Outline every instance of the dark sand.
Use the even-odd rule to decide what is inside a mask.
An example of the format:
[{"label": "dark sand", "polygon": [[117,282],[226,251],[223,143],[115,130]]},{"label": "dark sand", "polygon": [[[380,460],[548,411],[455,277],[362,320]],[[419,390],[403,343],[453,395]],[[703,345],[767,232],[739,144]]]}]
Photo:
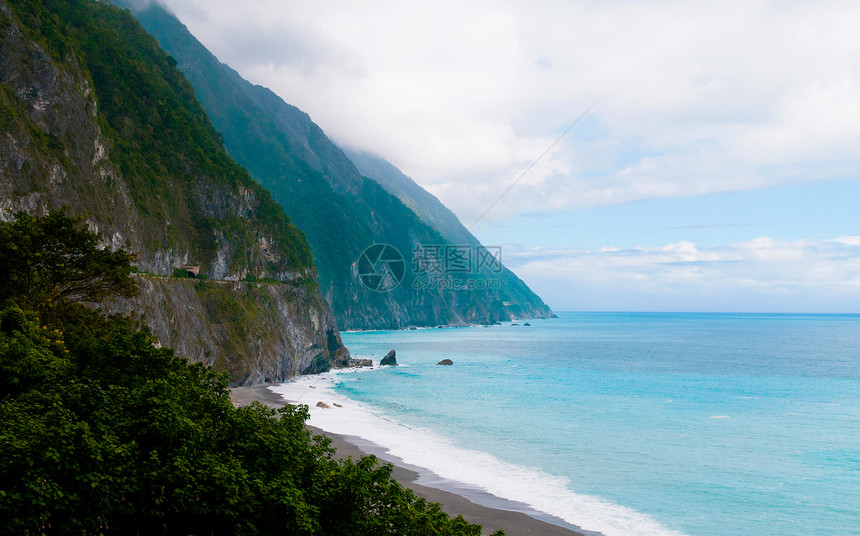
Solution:
[{"label": "dark sand", "polygon": [[[556,536],[583,536],[583,532],[578,532],[562,521],[529,510],[527,506],[495,497],[481,491],[462,489],[458,493],[418,483],[420,481],[435,481],[444,486],[444,481],[418,468],[409,467],[401,461],[386,454],[383,448],[361,439],[328,433],[310,426],[314,434],[326,435],[330,438],[339,458],[353,457],[357,458],[370,453],[395,466],[393,474],[396,480],[427,500],[441,503],[449,515],[461,515],[469,522],[483,525],[485,535],[499,529],[504,530],[507,536],[537,535]],[[238,405],[248,405],[255,401],[274,407],[281,407],[286,403],[280,396],[268,389],[267,383],[252,386],[233,388],[231,397]],[[496,508],[476,503],[469,498],[482,502],[503,505],[506,509]],[[541,516],[549,521],[538,519],[532,515]]]}]

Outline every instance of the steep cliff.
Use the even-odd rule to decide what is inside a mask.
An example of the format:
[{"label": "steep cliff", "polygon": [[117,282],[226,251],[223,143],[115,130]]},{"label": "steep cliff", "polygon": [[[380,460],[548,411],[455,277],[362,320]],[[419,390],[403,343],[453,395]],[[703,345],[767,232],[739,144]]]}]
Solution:
[{"label": "steep cliff", "polygon": [[163,345],[171,347],[180,355],[227,372],[236,384],[276,381],[292,376],[322,372],[331,368],[333,357],[338,364],[348,358],[328,309],[320,306],[318,292],[314,289],[287,284],[228,281],[203,281],[142,276],[138,278],[142,294],[135,299],[118,301],[109,307],[110,311],[144,317],[151,331]]},{"label": "steep cliff", "polygon": [[[268,193],[226,154],[194,91],[172,60],[129,14],[109,4],[87,0],[0,0],[0,218],[8,219],[17,210],[38,213],[60,208],[84,217],[110,247],[123,247],[137,254],[140,270],[154,275],[143,279],[143,293],[132,302],[116,304],[116,310],[139,311],[163,344],[175,347],[182,356],[204,361],[230,373],[233,383],[284,378],[297,373],[318,371],[347,356],[326,301],[320,297],[310,250],[304,237]],[[201,284],[165,277],[184,264],[199,265],[201,274],[213,281]],[[222,309],[233,305],[246,314],[231,318]],[[266,284],[220,283],[243,279],[274,281]],[[181,330],[169,317],[183,318]],[[242,323],[252,320],[260,323],[251,327]]]},{"label": "steep cliff", "polygon": [[[362,175],[349,159],[304,112],[292,106],[266,88],[250,84],[231,68],[218,61],[174,16],[154,2],[139,10],[127,0],[112,0],[117,4],[132,8],[143,26],[159,40],[194,86],[215,127],[222,135],[228,152],[283,205],[295,224],[307,234],[320,275],[320,283],[340,326],[345,329],[398,328],[415,325],[486,323],[518,317],[550,316],[552,312],[526,285],[506,270],[493,267],[486,269],[473,265],[466,271],[429,274],[415,259],[429,252],[446,252],[448,247],[466,246],[471,260],[487,252],[476,242],[451,242],[377,182]],[[406,266],[400,285],[382,292],[369,289],[362,277],[368,267],[361,265],[362,251],[374,244],[390,244],[401,254]]]}]

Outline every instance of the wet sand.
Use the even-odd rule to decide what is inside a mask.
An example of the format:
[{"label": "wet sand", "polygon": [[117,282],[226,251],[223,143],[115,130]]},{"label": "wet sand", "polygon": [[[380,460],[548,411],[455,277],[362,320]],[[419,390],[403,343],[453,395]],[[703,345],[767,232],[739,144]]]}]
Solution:
[{"label": "wet sand", "polygon": [[[313,427],[309,427],[314,434],[325,435],[330,438],[339,458],[351,456],[355,458],[371,454],[394,466],[393,475],[398,482],[411,489],[418,495],[432,502],[440,502],[447,513],[452,516],[461,515],[469,522],[483,525],[485,535],[502,528],[507,536],[537,535],[554,536],[582,536],[594,533],[578,532],[561,520],[545,516],[538,512],[531,511],[524,505],[504,500],[476,490],[466,489],[457,490],[445,489],[427,484],[434,483],[449,487],[451,483],[444,483],[433,475],[419,468],[407,466],[397,459],[387,456],[384,449],[363,439],[332,434]],[[251,386],[232,388],[231,397],[238,405],[248,405],[255,401],[274,407],[282,407],[285,403],[281,396],[269,390],[266,383]],[[500,505],[504,508],[486,506],[477,502]]]}]

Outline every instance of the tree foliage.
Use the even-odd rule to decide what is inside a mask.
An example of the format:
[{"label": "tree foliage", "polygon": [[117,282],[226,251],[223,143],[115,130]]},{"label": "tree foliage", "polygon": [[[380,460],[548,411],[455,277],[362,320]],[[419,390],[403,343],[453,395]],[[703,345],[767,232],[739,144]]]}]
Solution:
[{"label": "tree foliage", "polygon": [[[379,464],[373,457],[335,461],[329,439],[312,435],[304,425],[308,415],[306,406],[288,406],[276,411],[258,404],[236,408],[230,400],[226,377],[200,364],[190,364],[167,349],[154,347],[152,339],[124,317],[110,317],[67,300],[80,294],[58,294],[68,270],[33,269],[39,284],[13,284],[14,292],[0,309],[0,520],[0,534],[165,534],[380,535],[480,535],[480,527],[445,515],[440,506],[417,497],[391,478],[391,466]],[[93,235],[59,214],[38,218],[20,216],[14,224],[2,224],[4,245],[0,252],[0,265],[8,268],[25,249],[38,248],[43,259],[59,259],[79,267],[125,265],[127,258],[104,257],[104,251],[94,247]],[[33,307],[37,296],[51,296],[63,304],[63,315],[46,314]],[[102,297],[123,286],[100,285],[97,294]],[[52,228],[67,239],[45,235]],[[33,236],[42,236],[45,245],[37,246]],[[34,290],[37,295],[20,294],[21,290]]]},{"label": "tree foliage", "polygon": [[14,297],[37,306],[59,301],[72,302],[100,302],[106,297],[116,295],[129,296],[135,294],[136,288],[130,274],[134,256],[121,249],[114,251],[99,247],[100,238],[98,234],[81,226],[80,218],[71,218],[56,212],[43,217],[34,217],[22,212],[11,222],[0,222],[0,301]]}]

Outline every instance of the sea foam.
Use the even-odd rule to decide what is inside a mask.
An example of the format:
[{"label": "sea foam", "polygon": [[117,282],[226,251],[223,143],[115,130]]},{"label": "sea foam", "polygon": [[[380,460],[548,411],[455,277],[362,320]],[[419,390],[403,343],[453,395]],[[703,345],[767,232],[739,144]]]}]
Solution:
[{"label": "sea foam", "polygon": [[[588,531],[598,532],[606,536],[682,536],[678,532],[668,529],[647,515],[598,497],[576,493],[569,489],[570,480],[536,469],[505,462],[490,454],[457,446],[452,441],[423,429],[406,426],[377,409],[345,397],[335,390],[339,374],[370,374],[374,369],[360,369],[302,377],[270,388],[291,403],[309,405],[310,415],[309,424],[335,434],[360,437],[383,448],[392,456],[410,465],[425,469],[446,480],[489,493],[497,497],[524,504],[534,510],[545,513]],[[316,407],[317,402],[324,402],[330,408]]]}]

